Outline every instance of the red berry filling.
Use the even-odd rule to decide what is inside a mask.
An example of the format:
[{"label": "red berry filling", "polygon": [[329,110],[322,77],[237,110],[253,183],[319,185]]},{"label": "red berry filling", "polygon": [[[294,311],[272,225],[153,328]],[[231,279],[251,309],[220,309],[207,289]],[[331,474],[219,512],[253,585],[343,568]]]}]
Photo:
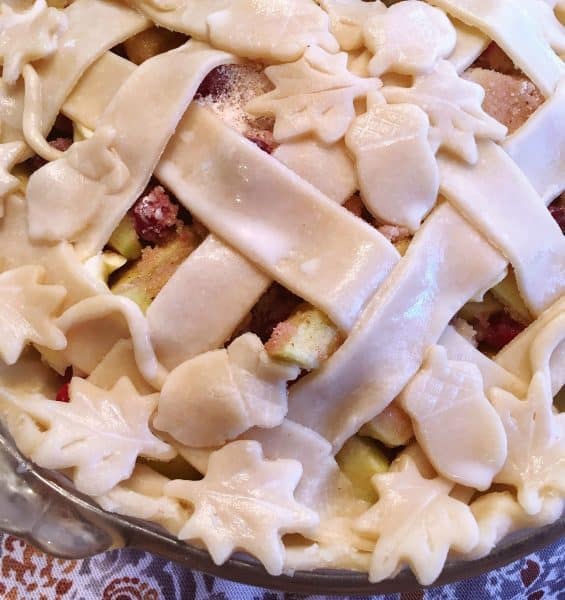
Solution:
[{"label": "red berry filling", "polygon": [[69,383],[64,383],[58,391],[56,395],[56,401],[62,402],[66,402],[66,403],[70,402],[69,389]]},{"label": "red berry filling", "polygon": [[70,402],[69,389],[70,382],[73,376],[73,369],[69,366],[65,371],[63,378],[64,383],[58,391],[56,395],[56,401],[65,402]]},{"label": "red berry filling", "polygon": [[525,329],[525,326],[514,319],[504,310],[500,310],[491,314],[485,319],[479,320],[473,324],[477,332],[476,340],[484,345],[491,351],[498,352],[515,338],[520,333]]},{"label": "red berry filling", "polygon": [[[58,150],[64,152],[69,149],[73,142],[72,138],[59,137],[49,142],[49,145]],[[32,172],[34,172],[49,162],[38,155],[36,155],[31,158],[27,162]]]},{"label": "red berry filling", "polygon": [[246,138],[256,144],[260,149],[269,154],[271,154],[277,146],[277,144],[274,140],[272,132],[268,131],[261,131],[257,130],[245,134]]},{"label": "red berry filling", "polygon": [[139,237],[146,242],[157,244],[165,240],[172,231],[176,224],[178,210],[178,206],[172,202],[169,195],[162,186],[157,185],[152,188],[143,196],[137,201],[132,210],[136,231]]},{"label": "red berry filling", "polygon": [[232,81],[231,69],[232,65],[221,65],[210,72],[202,82],[197,92],[197,96],[205,97],[218,98],[224,94],[231,85]]},{"label": "red berry filling", "polygon": [[549,210],[552,216],[559,226],[565,235],[565,205],[558,200],[549,206]]}]

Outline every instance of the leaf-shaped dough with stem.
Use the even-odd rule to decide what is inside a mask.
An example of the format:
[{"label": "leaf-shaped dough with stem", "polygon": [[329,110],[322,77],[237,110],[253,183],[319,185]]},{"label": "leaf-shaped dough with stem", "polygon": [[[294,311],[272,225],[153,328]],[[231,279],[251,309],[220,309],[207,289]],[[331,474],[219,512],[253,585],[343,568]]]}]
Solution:
[{"label": "leaf-shaped dough with stem", "polygon": [[111,390],[103,390],[80,378],[74,377],[69,388],[70,402],[66,403],[47,399],[37,394],[26,397],[3,392],[3,398],[12,408],[20,411],[19,416],[9,420],[9,429],[17,445],[40,467],[56,469],[72,469],[74,484],[79,491],[92,496],[104,495],[120,482],[130,477],[138,456],[167,460],[175,456],[175,451],[168,445],[153,435],[149,428],[149,421],[157,402],[157,394],[140,396],[128,378],[121,378]]},{"label": "leaf-shaped dough with stem", "polygon": [[551,383],[542,371],[537,371],[531,381],[526,400],[520,400],[510,393],[501,389],[493,388],[490,395],[493,404],[500,416],[505,427],[508,440],[508,457],[506,463],[495,478],[495,482],[512,485],[517,489],[519,502],[528,515],[535,515],[542,509],[544,496],[550,493],[565,494],[565,414],[554,414]]},{"label": "leaf-shaped dough with stem", "polygon": [[497,413],[486,398],[483,389],[483,379],[477,366],[469,362],[448,360],[445,348],[433,345],[428,351],[421,369],[400,395],[400,403],[413,421],[417,440],[438,473],[457,483],[485,491],[506,460],[507,452],[505,430]]},{"label": "leaf-shaped dough with stem", "polygon": [[447,61],[441,61],[432,73],[416,77],[412,86],[408,88],[393,86],[383,88],[383,94],[389,103],[407,103],[419,106],[427,113],[430,121],[430,141],[434,149],[445,148],[471,164],[475,164],[478,159],[477,139],[490,139],[501,142],[507,132],[506,127],[488,115],[481,107],[485,94],[484,88],[460,77],[454,67]]},{"label": "leaf-shaped dough with stem", "polygon": [[312,132],[323,142],[330,144],[336,142],[344,135],[355,116],[354,100],[381,86],[377,79],[360,78],[347,70],[347,53],[330,54],[318,47],[310,47],[298,61],[292,63],[267,67],[265,73],[275,86],[274,90],[251,101],[246,107],[250,113],[262,115],[267,114],[275,116],[274,137],[279,142],[284,142]]},{"label": "leaf-shaped dough with stem", "polygon": [[379,76],[387,72],[392,72],[409,75],[417,75],[431,72],[439,59],[448,57],[455,46],[457,38],[456,30],[443,11],[416,0],[406,0],[390,6],[385,12],[376,14],[365,22],[364,29],[365,45],[374,55],[369,64],[369,71],[372,75]]},{"label": "leaf-shaped dough with stem", "polygon": [[[117,133],[112,127],[102,126],[94,131],[91,137],[73,144],[62,156],[35,172],[30,178],[27,188],[29,234],[32,239],[44,241],[75,240],[101,209],[101,205],[104,194],[119,193],[129,181],[130,175],[129,170],[114,148],[113,143]],[[53,181],[65,181],[65,193],[46,199],[46,189],[53,188]],[[89,187],[88,201],[73,204],[73,209],[69,211],[69,197],[78,198],[77,190],[84,190],[87,183]]]},{"label": "leaf-shaped dough with stem", "polygon": [[379,495],[378,502],[357,520],[355,527],[361,534],[376,538],[369,574],[370,581],[378,582],[393,576],[405,565],[410,565],[421,585],[429,585],[437,578],[443,568],[449,550],[453,549],[459,552],[468,552],[478,543],[478,529],[476,521],[467,505],[449,496],[453,483],[439,477],[434,479],[424,479],[410,457],[402,456],[393,463],[393,468],[388,473],[376,475],[371,479]]},{"label": "leaf-shaped dough with stem", "polygon": [[319,0],[321,7],[330,15],[330,27],[331,31],[336,38],[342,50],[349,51],[358,49],[364,46],[363,29],[364,23],[375,14],[386,12],[386,6],[379,0],[368,2],[364,2],[357,0]]},{"label": "leaf-shaped dough with stem", "polygon": [[287,381],[295,379],[299,373],[299,368],[291,364],[272,360],[266,352],[260,339],[252,333],[246,333],[233,341],[227,348],[206,352],[184,362],[168,375],[162,389],[154,424],[157,429],[168,433],[181,443],[191,447],[215,447],[235,438],[253,426],[272,428],[282,423],[287,411]]},{"label": "leaf-shaped dough with stem", "polygon": [[66,344],[66,337],[55,324],[53,315],[61,305],[66,295],[66,289],[59,285],[47,285],[40,283],[45,274],[45,269],[37,265],[27,265],[0,273],[0,357],[6,364],[15,364],[28,341],[53,350],[62,350]]},{"label": "leaf-shaped dough with stem", "polygon": [[24,65],[30,62],[50,56],[57,48],[60,34],[66,29],[67,21],[65,14],[60,10],[47,6],[45,0],[35,0],[34,4],[28,9],[22,12],[16,12],[6,3],[2,3],[0,10],[0,58],[3,65],[2,78],[7,84],[14,84],[20,76]]},{"label": "leaf-shaped dough with stem", "polygon": [[210,41],[213,46],[247,58],[263,60],[267,62],[284,62],[298,59],[308,47],[319,46],[330,52],[337,52],[339,45],[329,30],[329,17],[316,3],[310,0],[231,0],[225,9],[214,12],[208,16],[207,21]]},{"label": "leaf-shaped dough with stem", "polygon": [[165,486],[165,494],[190,502],[194,507],[194,512],[177,536],[184,540],[203,540],[216,564],[223,564],[236,549],[245,550],[260,560],[270,574],[277,575],[282,572],[284,552],[281,536],[286,533],[309,533],[318,523],[318,514],[294,500],[294,491],[302,475],[302,466],[298,461],[290,459],[264,460],[261,445],[255,441],[235,441],[212,453],[209,460],[206,476],[200,481],[173,480]]}]

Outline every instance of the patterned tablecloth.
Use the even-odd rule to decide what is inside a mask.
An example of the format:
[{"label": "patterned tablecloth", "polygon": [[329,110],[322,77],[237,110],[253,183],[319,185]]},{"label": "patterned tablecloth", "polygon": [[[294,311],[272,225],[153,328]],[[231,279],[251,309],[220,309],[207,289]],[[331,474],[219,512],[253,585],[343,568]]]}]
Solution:
[{"label": "patterned tablecloth", "polygon": [[[321,596],[302,596],[273,592],[258,588],[230,582],[191,571],[176,564],[150,554],[128,550],[114,551],[81,561],[53,559],[11,536],[0,537],[0,560],[1,564],[0,599],[5,600],[225,600],[231,599],[240,600],[322,600]],[[565,539],[561,542],[503,568],[474,579],[444,587],[400,595],[380,596],[384,600],[477,600],[490,599],[565,600]]]}]

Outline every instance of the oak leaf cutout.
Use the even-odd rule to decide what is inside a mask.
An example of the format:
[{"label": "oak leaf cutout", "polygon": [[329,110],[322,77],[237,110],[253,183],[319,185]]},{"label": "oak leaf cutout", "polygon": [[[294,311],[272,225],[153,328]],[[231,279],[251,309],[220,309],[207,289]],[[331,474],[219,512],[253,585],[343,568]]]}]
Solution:
[{"label": "oak leaf cutout", "polygon": [[314,134],[324,143],[331,144],[343,137],[355,116],[354,100],[380,87],[380,82],[375,79],[360,78],[347,70],[347,53],[330,54],[317,47],[310,47],[298,61],[286,64],[271,66],[265,69],[265,73],[275,86],[274,90],[256,98],[247,105],[247,110],[255,115],[275,115],[274,137],[277,142],[284,142],[308,134]]},{"label": "oak leaf cutout", "polygon": [[114,148],[113,143],[117,133],[111,126],[97,128],[91,137],[73,144],[60,158],[49,163],[34,173],[29,179],[27,190],[29,232],[32,239],[43,241],[54,241],[65,240],[74,241],[98,213],[106,195],[118,193],[123,190],[130,177],[129,170]]},{"label": "oak leaf cutout", "polygon": [[504,425],[508,441],[508,456],[506,462],[495,478],[495,482],[514,486],[517,491],[518,501],[527,514],[536,515],[543,507],[544,497],[551,493],[565,495],[565,414],[555,414],[553,406],[553,397],[551,391],[551,379],[541,370],[535,373],[531,381],[526,400],[520,400],[510,393],[499,388],[493,388],[490,393],[490,398]]},{"label": "oak leaf cutout", "polygon": [[35,395],[25,397],[3,393],[4,400],[21,412],[19,418],[9,421],[9,429],[18,447],[41,467],[52,469],[72,469],[75,488],[88,495],[99,496],[106,494],[120,482],[131,477],[138,455],[167,461],[176,454],[171,447],[153,435],[149,428],[149,420],[155,408],[158,394],[140,396],[128,378],[121,378],[110,391],[96,387],[84,379],[74,377],[69,388],[70,402],[66,403]]},{"label": "oak leaf cutout", "polygon": [[430,123],[430,142],[434,149],[447,149],[469,163],[474,165],[478,160],[477,139],[503,140],[507,132],[506,127],[488,115],[481,107],[486,92],[481,86],[460,77],[452,64],[447,61],[441,61],[432,73],[416,77],[412,86],[408,88],[393,86],[383,88],[382,92],[388,103],[407,103],[419,106],[427,113]]},{"label": "oak leaf cutout", "polygon": [[374,77],[389,72],[410,75],[419,75],[431,72],[438,61],[448,56],[453,51],[457,39],[456,30],[444,12],[421,1],[408,0],[391,5],[385,12],[376,14],[365,22],[364,29],[365,45],[374,55],[369,64],[369,71]]},{"label": "oak leaf cutout", "polygon": [[4,205],[3,201],[6,196],[17,189],[20,183],[18,178],[10,173],[10,172],[20,159],[25,150],[25,146],[23,142],[16,141],[0,144],[0,219],[3,215],[4,211]]},{"label": "oak leaf cutout", "polygon": [[494,477],[503,465],[507,455],[505,430],[498,415],[484,394],[482,376],[477,366],[469,362],[448,360],[445,348],[433,345],[428,351],[421,369],[400,394],[400,404],[412,419],[417,440],[438,473],[456,483],[481,490],[489,488]]},{"label": "oak leaf cutout", "polygon": [[173,480],[165,486],[165,493],[194,505],[194,512],[177,536],[184,540],[201,540],[206,546],[216,564],[223,564],[236,549],[246,551],[260,560],[271,575],[279,575],[282,571],[285,552],[281,537],[285,533],[308,533],[318,524],[318,514],[294,500],[294,491],[302,475],[302,466],[298,461],[290,459],[264,460],[261,444],[255,441],[235,441],[211,454],[205,478],[199,481]]},{"label": "oak leaf cutout", "polygon": [[287,381],[295,379],[299,373],[298,367],[271,359],[259,338],[251,333],[246,333],[233,341],[228,347],[203,353],[186,361],[174,369],[167,377],[162,388],[154,424],[157,429],[167,432],[176,440],[189,447],[201,448],[220,446],[254,426],[271,428],[281,424],[288,410]]},{"label": "oak leaf cutout", "polygon": [[364,46],[363,27],[366,21],[374,15],[385,12],[387,7],[379,0],[371,2],[364,2],[357,0],[319,0],[320,6],[329,14],[330,20],[330,30],[336,38],[342,50],[348,51],[360,49]]},{"label": "oak leaf cutout", "polygon": [[380,500],[357,520],[354,527],[360,534],[376,539],[369,572],[370,582],[380,582],[398,573],[405,565],[409,565],[422,585],[430,585],[441,573],[450,549],[460,552],[469,552],[478,542],[478,529],[476,521],[467,505],[449,496],[454,484],[439,477],[434,479],[424,479],[412,459],[402,455],[393,465],[388,473],[375,475],[372,480]]},{"label": "oak leaf cutout", "polygon": [[58,46],[60,34],[67,28],[67,19],[65,14],[56,8],[48,7],[45,0],[35,0],[34,4],[28,9],[22,12],[16,12],[6,3],[2,3],[0,7],[0,58],[3,66],[2,77],[5,83],[14,84],[20,76],[24,65],[49,56],[55,52]]},{"label": "oak leaf cutout", "polygon": [[48,285],[40,283],[45,273],[45,269],[37,265],[27,265],[0,273],[0,358],[8,365],[16,363],[27,343],[34,343],[53,350],[62,350],[66,345],[66,338],[60,329],[55,325],[53,315],[61,305],[66,295],[66,289],[59,285]]}]

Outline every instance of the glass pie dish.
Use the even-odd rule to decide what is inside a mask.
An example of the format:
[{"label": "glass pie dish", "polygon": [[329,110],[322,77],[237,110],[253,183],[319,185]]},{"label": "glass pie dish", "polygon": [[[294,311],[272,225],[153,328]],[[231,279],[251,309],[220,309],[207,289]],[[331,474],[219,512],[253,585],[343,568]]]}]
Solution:
[{"label": "glass pie dish", "polygon": [[[5,428],[0,427],[0,530],[25,539],[34,546],[53,556],[69,559],[81,559],[116,548],[129,547],[157,554],[196,570],[234,581],[286,592],[346,595],[404,593],[420,589],[419,583],[409,571],[404,571],[392,579],[377,584],[369,582],[367,576],[359,572],[336,570],[296,571],[292,577],[287,575],[275,577],[268,575],[257,561],[249,557],[234,557],[222,566],[215,565],[206,551],[186,545],[165,532],[146,523],[101,510],[91,499],[77,493],[65,478],[54,479],[53,473],[37,467],[19,453]],[[565,536],[565,516],[554,524],[534,530],[523,530],[505,539],[486,557],[473,561],[448,562],[439,578],[433,585],[439,586],[473,577],[505,565],[526,555],[535,552]]]},{"label": "glass pie dish", "polygon": [[[565,128],[565,6],[562,0],[404,0],[397,2],[334,0],[5,0],[0,8],[0,413],[15,446],[37,466],[50,471],[66,506],[89,514],[96,523],[76,522],[54,496],[45,504],[23,484],[23,495],[39,517],[25,518],[24,529],[42,547],[103,549],[122,539],[154,549],[212,571],[203,549],[215,564],[262,576],[240,553],[247,552],[271,575],[305,586],[319,576],[362,582],[366,572],[371,583],[411,581],[408,567],[422,586],[459,572],[458,562],[513,555],[528,540],[560,532],[565,501]],[[27,516],[21,505],[5,504],[14,523]],[[55,516],[60,515],[75,534],[60,539]],[[47,472],[18,464],[37,485]],[[93,502],[105,510],[141,520],[144,525],[101,514]],[[179,542],[150,529],[160,526]],[[14,473],[7,493],[18,489]]]}]

